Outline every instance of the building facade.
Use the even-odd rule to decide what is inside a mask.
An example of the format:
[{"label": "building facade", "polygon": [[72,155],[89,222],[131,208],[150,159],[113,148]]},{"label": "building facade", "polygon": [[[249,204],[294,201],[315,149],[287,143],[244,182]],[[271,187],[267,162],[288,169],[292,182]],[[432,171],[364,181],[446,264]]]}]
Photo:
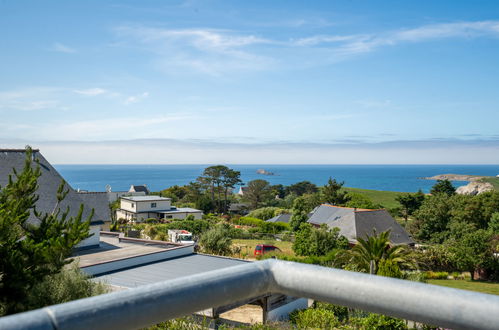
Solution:
[{"label": "building facade", "polygon": [[184,219],[190,215],[194,216],[194,219],[201,219],[203,214],[201,210],[190,208],[178,208],[171,205],[171,198],[167,198],[158,196],[129,196],[127,197],[121,197],[120,208],[116,212],[116,218],[121,219],[140,222],[152,218],[160,220],[177,219]]}]

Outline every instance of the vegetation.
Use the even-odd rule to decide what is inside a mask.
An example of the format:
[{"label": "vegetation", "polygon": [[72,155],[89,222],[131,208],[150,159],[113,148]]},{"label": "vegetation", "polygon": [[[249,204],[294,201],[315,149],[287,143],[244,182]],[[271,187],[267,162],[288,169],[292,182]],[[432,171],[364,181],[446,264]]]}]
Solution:
[{"label": "vegetation", "polygon": [[222,165],[218,165],[214,166],[211,166],[205,169],[202,176],[201,176],[196,180],[202,185],[197,189],[205,189],[210,195],[212,204],[215,206],[218,213],[226,213],[229,205],[229,194],[231,194],[236,185],[240,183],[240,172],[231,169]]},{"label": "vegetation", "polygon": [[300,230],[296,232],[295,240],[293,244],[293,251],[300,256],[323,256],[335,249],[344,249],[348,247],[348,242],[346,238],[339,235],[339,228],[329,229],[326,224],[316,229],[307,223],[302,223],[300,226]]},{"label": "vegetation", "polygon": [[453,279],[449,280],[445,279],[431,279],[427,281],[430,285],[431,284],[449,287],[458,289],[467,290],[485,293],[499,295],[499,283],[485,282],[466,280],[457,280]]},{"label": "vegetation", "polygon": [[264,208],[259,208],[252,211],[248,214],[248,217],[251,217],[261,219],[265,221],[266,220],[270,219],[283,213],[289,213],[289,210],[278,207],[262,207]]},{"label": "vegetation", "polygon": [[330,177],[327,184],[323,187],[321,191],[323,196],[323,201],[326,203],[339,206],[343,206],[350,201],[351,197],[347,192],[342,189],[344,182],[338,182]]},{"label": "vegetation", "polygon": [[430,192],[430,194],[434,195],[439,194],[445,194],[449,196],[455,194],[456,188],[452,185],[451,181],[450,181],[446,179],[442,180],[437,180],[437,182],[432,188]]},{"label": "vegetation", "polygon": [[396,201],[401,205],[402,209],[402,214],[404,218],[406,227],[407,227],[407,223],[409,216],[413,215],[413,213],[419,209],[425,198],[425,196],[421,190],[416,193],[404,193],[396,197]]},{"label": "vegetation", "polygon": [[[9,176],[9,182],[0,192],[0,305],[6,315],[27,310],[32,306],[31,295],[36,285],[44,281],[48,277],[59,273],[64,266],[70,262],[69,257],[74,246],[89,236],[89,229],[90,219],[82,221],[83,205],[76,217],[68,217],[69,209],[62,213],[58,209],[58,205],[65,197],[68,192],[65,188],[66,183],[62,182],[57,193],[57,202],[52,213],[48,214],[41,214],[35,210],[35,204],[38,199],[36,192],[38,188],[37,180],[41,174],[37,161],[32,161],[32,149],[27,147],[24,168],[20,173],[14,170],[13,176]],[[30,214],[34,214],[40,223],[35,225],[28,222]]]},{"label": "vegetation", "polygon": [[222,225],[217,225],[217,226],[207,231],[201,235],[199,242],[200,246],[205,253],[220,255],[224,256],[229,255],[232,253],[231,245],[232,247],[232,240],[229,234],[229,227]]},{"label": "vegetation", "polygon": [[390,209],[395,208],[399,206],[398,202],[396,201],[396,197],[400,194],[399,192],[389,191],[383,191],[363,189],[346,187],[343,187],[344,190],[350,193],[357,193],[369,198],[373,203],[383,206],[385,208]]},{"label": "vegetation", "polygon": [[272,190],[270,184],[265,180],[258,179],[248,182],[245,193],[244,192],[243,200],[248,201],[252,209],[256,209],[265,204],[272,198]]}]

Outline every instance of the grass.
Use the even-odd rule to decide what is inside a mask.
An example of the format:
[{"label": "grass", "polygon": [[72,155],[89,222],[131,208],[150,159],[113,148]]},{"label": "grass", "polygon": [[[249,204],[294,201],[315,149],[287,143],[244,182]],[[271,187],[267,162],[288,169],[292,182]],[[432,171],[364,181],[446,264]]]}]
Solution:
[{"label": "grass", "polygon": [[482,179],[479,181],[486,182],[487,182],[493,185],[495,190],[498,191],[499,191],[499,178],[497,177],[487,177]]},{"label": "grass", "polygon": [[241,253],[247,253],[248,257],[252,258],[255,247],[258,244],[264,244],[273,245],[277,247],[281,250],[283,254],[290,255],[294,256],[294,253],[292,249],[292,242],[286,241],[267,240],[263,239],[233,239],[233,244],[241,247]]},{"label": "grass", "polygon": [[372,200],[374,203],[381,204],[385,208],[394,208],[400,206],[395,198],[402,193],[399,192],[389,191],[367,190],[369,189],[352,188],[346,187],[344,189],[349,192],[357,193],[365,196]]},{"label": "grass", "polygon": [[464,280],[428,280],[428,283],[431,284],[449,287],[459,289],[473,291],[490,294],[499,295],[499,283],[494,283],[478,281]]}]

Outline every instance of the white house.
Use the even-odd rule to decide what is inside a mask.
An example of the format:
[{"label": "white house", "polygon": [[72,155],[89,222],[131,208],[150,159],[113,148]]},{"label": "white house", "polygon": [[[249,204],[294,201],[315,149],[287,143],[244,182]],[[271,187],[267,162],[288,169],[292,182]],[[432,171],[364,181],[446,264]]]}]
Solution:
[{"label": "white house", "polygon": [[171,198],[150,195],[148,196],[135,196],[121,197],[120,209],[116,210],[116,218],[119,219],[142,221],[149,218],[164,219],[185,219],[188,215],[193,215],[195,219],[201,219],[203,214],[201,210],[190,208],[178,208],[171,205]]}]

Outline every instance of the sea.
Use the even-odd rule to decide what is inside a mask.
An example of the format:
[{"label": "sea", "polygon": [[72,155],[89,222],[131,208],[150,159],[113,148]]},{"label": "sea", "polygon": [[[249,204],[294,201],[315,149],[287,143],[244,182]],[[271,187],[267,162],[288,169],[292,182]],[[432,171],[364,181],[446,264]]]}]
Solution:
[{"label": "sea", "polygon": [[[317,185],[324,185],[330,177],[344,182],[346,187],[404,192],[415,192],[420,189],[424,192],[429,192],[435,181],[422,178],[448,173],[473,175],[494,176],[499,175],[499,165],[227,165],[228,167],[241,172],[241,178],[244,184],[255,179],[263,179],[273,184],[289,185],[302,181],[309,181]],[[174,185],[185,185],[199,177],[208,165],[53,165],[74,189],[93,191],[105,191],[107,185],[111,187],[112,191],[127,191],[132,184],[137,185],[146,184],[151,191],[159,191]],[[259,169],[274,173],[274,175],[256,174]],[[467,184],[467,182],[454,181],[456,187]]]}]

